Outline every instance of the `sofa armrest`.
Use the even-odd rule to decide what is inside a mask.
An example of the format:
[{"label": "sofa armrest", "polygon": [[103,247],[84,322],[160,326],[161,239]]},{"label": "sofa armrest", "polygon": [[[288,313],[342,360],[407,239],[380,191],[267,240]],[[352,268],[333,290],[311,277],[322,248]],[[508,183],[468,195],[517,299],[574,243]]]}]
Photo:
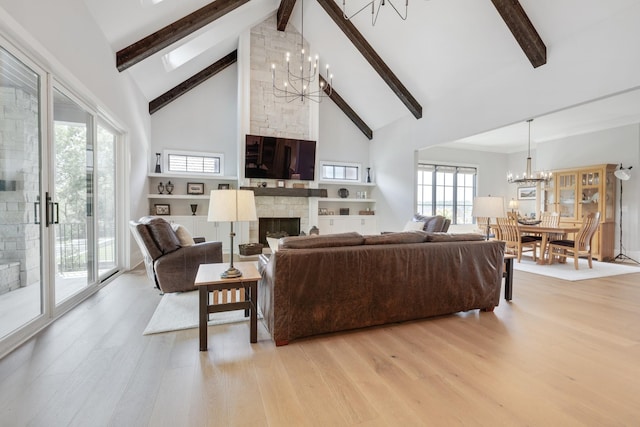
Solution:
[{"label": "sofa armrest", "polygon": [[198,268],[200,264],[215,263],[220,263],[223,261],[222,254],[222,242],[206,242],[184,247],[171,253],[165,255],[157,259],[154,264],[154,271],[160,288],[164,293],[187,291],[196,289],[194,283]]}]

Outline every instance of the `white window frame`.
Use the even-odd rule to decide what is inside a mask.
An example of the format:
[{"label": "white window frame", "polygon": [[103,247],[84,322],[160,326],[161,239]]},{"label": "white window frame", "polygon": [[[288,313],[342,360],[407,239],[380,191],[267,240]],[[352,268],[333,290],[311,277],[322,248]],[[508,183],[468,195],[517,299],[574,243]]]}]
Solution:
[{"label": "white window frame", "polygon": [[[212,176],[224,176],[224,153],[212,152],[199,152],[167,149],[166,149],[163,152],[163,169],[164,173],[174,175],[183,175],[211,177]],[[169,168],[169,156],[173,154],[174,155],[219,158],[220,162],[220,169],[218,173],[195,172],[185,171],[171,171]]]},{"label": "white window frame", "polygon": [[[330,183],[362,183],[362,163],[354,163],[331,161],[320,161],[320,181]],[[324,168],[325,166],[340,167],[353,167],[357,168],[357,178],[354,180],[344,179],[340,179],[328,178],[323,176]]]}]

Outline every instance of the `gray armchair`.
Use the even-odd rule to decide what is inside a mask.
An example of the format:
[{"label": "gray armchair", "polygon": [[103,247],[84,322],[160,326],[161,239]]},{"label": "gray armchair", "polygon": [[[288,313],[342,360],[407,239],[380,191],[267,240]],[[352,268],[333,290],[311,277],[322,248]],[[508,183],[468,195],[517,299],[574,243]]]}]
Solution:
[{"label": "gray armchair", "polygon": [[196,289],[194,283],[198,268],[200,264],[222,262],[222,242],[207,242],[184,246],[181,242],[170,224],[161,217],[143,217],[138,222],[130,221],[130,229],[143,254],[147,275],[163,293],[188,291]]}]

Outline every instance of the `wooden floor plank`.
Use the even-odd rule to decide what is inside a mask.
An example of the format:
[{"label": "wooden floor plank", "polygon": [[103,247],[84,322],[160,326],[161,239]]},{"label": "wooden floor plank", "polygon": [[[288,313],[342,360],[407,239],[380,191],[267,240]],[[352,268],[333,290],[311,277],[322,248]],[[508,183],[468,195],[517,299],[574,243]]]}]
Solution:
[{"label": "wooden floor plank", "polygon": [[469,312],[430,319],[320,336],[291,342],[287,347],[275,347],[262,323],[258,327],[258,343],[250,345],[248,322],[209,327],[209,351],[198,352],[198,329],[145,336],[141,334],[161,298],[140,270],[120,277],[0,361],[0,425],[67,425],[276,426],[499,425],[634,425],[640,417],[640,271],[636,274],[572,282],[516,271],[514,275],[514,301],[502,301],[493,313]]}]

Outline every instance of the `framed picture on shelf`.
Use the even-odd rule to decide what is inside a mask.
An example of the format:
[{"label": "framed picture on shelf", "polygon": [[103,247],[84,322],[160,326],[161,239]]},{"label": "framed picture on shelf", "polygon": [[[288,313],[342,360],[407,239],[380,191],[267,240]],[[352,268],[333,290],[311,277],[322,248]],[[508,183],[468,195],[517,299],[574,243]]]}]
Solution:
[{"label": "framed picture on shelf", "polygon": [[155,204],[154,207],[154,214],[157,215],[170,215],[170,205],[168,204]]},{"label": "framed picture on shelf", "polygon": [[537,190],[535,186],[530,186],[532,187],[519,187],[518,190],[518,200],[536,200]]},{"label": "framed picture on shelf", "polygon": [[218,188],[219,190],[224,189],[230,189],[230,184],[224,184],[220,183],[222,184],[218,184]]},{"label": "framed picture on shelf", "polygon": [[204,183],[200,183],[188,182],[187,185],[187,194],[194,195],[203,195],[204,193]]},{"label": "framed picture on shelf", "polygon": [[285,188],[285,181],[283,180],[277,180],[277,187],[280,188]]}]

